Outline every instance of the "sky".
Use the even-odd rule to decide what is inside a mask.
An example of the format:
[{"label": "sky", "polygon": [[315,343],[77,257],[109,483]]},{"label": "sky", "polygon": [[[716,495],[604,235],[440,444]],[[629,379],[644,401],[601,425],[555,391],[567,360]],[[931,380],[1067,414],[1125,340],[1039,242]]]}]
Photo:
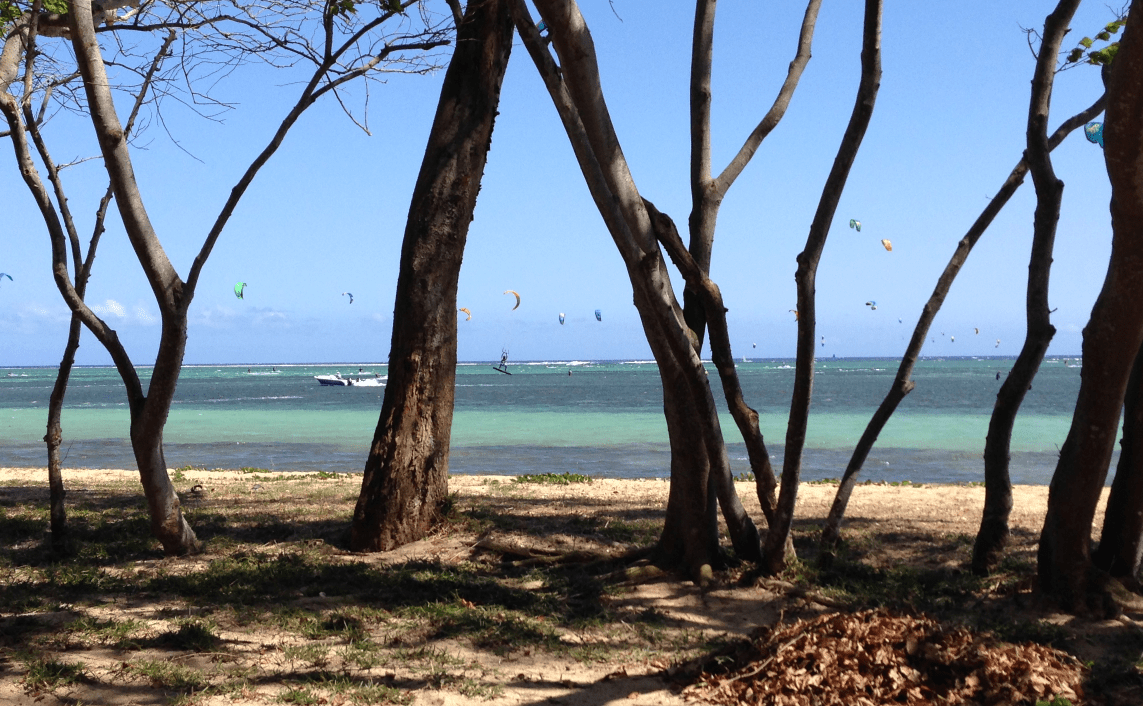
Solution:
[{"label": "sky", "polygon": [[[898,357],[956,244],[1022,156],[1034,59],[1023,28],[1040,28],[1054,2],[888,3],[882,24],[883,75],[874,113],[830,231],[817,276],[819,357]],[[325,100],[308,110],[242,200],[204,269],[190,314],[186,364],[342,362],[384,362],[388,359],[401,241],[413,186],[445,73],[389,76],[385,84],[348,92],[347,101],[361,115],[368,97],[369,136],[352,123],[333,100]],[[625,267],[592,202],[554,108],[524,48],[516,38],[460,278],[457,304],[473,311],[457,323],[460,361],[496,361],[505,347],[513,360],[645,360],[651,357],[634,305]],[[727,195],[719,215],[711,275],[724,294],[735,357],[792,358],[796,343],[794,270],[857,92],[862,3],[824,3],[813,40],[813,54],[788,111]],[[299,90],[296,74],[254,66],[241,68],[211,89],[235,108],[213,122],[170,100],[141,135],[132,158],[149,214],[173,265],[184,276],[232,186],[264,145]],[[580,5],[596,43],[607,104],[638,189],[684,231],[690,207],[688,83],[692,13],[648,12],[646,3],[586,0]],[[931,329],[923,356],[1017,355],[1025,334],[1025,292],[1035,199],[1030,177],[975,247]],[[792,3],[722,3],[716,20],[712,110],[714,170],[720,171],[770,106],[793,57],[804,8]],[[51,277],[50,240],[7,146],[0,153],[5,216],[0,235],[0,292],[0,366],[57,365],[66,339],[68,312]],[[1109,184],[1101,151],[1076,130],[1052,155],[1065,189],[1051,278],[1054,336],[1049,355],[1078,355],[1085,324],[1104,277],[1110,250]],[[97,256],[86,300],[119,334],[137,366],[152,364],[159,339],[158,308],[114,212]],[[71,206],[87,234],[105,179],[89,125],[62,113],[45,130],[57,161],[81,161],[63,172]],[[1057,75],[1050,129],[1092,103],[1102,90],[1097,68],[1083,66]],[[1064,48],[1115,18],[1106,4],[1082,5]],[[86,332],[76,362],[109,365],[109,354]],[[247,283],[244,300],[232,293],[236,281]]]}]

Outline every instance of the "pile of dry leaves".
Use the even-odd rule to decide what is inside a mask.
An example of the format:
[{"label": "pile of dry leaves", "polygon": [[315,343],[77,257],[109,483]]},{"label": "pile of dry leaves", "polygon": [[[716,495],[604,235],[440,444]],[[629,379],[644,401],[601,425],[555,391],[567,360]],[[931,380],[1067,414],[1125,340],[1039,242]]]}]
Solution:
[{"label": "pile of dry leaves", "polygon": [[1020,645],[1004,644],[964,628],[946,629],[932,619],[894,616],[884,611],[867,611],[855,614],[833,614],[766,629],[749,642],[740,643],[733,653],[707,660],[683,694],[690,699],[714,704],[817,705],[968,703],[992,705],[1029,703],[1061,697],[1074,701],[1080,696],[1084,667],[1064,652],[1033,644]]}]

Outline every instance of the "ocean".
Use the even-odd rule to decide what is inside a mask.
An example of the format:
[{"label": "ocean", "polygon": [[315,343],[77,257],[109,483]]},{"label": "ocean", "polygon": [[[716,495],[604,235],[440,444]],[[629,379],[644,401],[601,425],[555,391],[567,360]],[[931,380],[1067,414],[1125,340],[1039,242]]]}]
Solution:
[{"label": "ocean", "polygon": [[[652,478],[669,476],[669,451],[658,371],[653,361],[546,361],[508,364],[512,375],[500,374],[488,362],[458,364],[450,469],[453,473],[514,475],[564,471],[607,478]],[[164,435],[166,459],[170,467],[259,468],[275,471],[361,472],[378,419],[384,387],[321,387],[315,374],[386,374],[385,364],[185,366]],[[904,399],[867,459],[861,477],[869,480],[953,483],[983,480],[982,451],[995,395],[1013,360],[1009,358],[941,358],[920,360],[914,371],[916,389]],[[895,359],[819,359],[802,478],[808,480],[839,478],[866,424],[891,385],[899,362]],[[63,415],[65,468],[137,468],[128,441],[128,415],[122,383],[112,367],[80,367],[73,370]],[[1011,475],[1017,484],[1048,484],[1069,426],[1080,381],[1078,358],[1047,358],[1024,402],[1013,433]],[[56,374],[54,367],[0,368],[0,466],[46,466],[44,436],[47,402]],[[744,360],[737,365],[746,401],[760,413],[760,425],[776,470],[780,471],[794,369],[792,360]],[[735,474],[750,470],[741,436],[725,408],[721,420]],[[721,401],[721,389],[713,366],[708,366],[716,396]],[[139,369],[145,385],[149,369]]]}]

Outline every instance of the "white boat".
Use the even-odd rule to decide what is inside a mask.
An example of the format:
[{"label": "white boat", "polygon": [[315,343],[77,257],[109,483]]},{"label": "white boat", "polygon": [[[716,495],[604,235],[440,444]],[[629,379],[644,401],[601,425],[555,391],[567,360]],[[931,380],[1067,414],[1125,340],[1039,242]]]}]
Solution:
[{"label": "white boat", "polygon": [[388,377],[376,373],[372,377],[365,375],[357,377],[343,377],[339,371],[332,375],[315,375],[314,377],[322,386],[363,386],[368,387],[372,386],[383,387]]}]

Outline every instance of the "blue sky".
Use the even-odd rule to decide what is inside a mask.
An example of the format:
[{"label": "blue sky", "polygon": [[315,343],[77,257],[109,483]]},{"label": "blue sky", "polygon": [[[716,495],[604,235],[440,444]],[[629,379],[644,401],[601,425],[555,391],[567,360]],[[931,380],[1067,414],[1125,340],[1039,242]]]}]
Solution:
[{"label": "blue sky", "polygon": [[[957,243],[1022,154],[1033,61],[1022,27],[1040,27],[1054,3],[966,2],[954,7],[891,3],[884,14],[882,83],[873,119],[839,207],[817,277],[820,356],[900,356],[935,282]],[[310,109],[247,193],[205,268],[191,312],[186,363],[384,362],[388,355],[399,253],[408,205],[444,72],[425,77],[396,75],[368,92],[371,137],[356,128],[331,100]],[[516,40],[460,280],[458,302],[474,315],[458,323],[460,360],[495,360],[506,346],[515,360],[648,359],[650,354],[633,305],[625,268],[591,200],[557,117],[530,60]],[[859,72],[861,3],[826,3],[819,18],[811,60],[785,118],[729,192],[720,214],[711,271],[726,300],[735,356],[790,357],[796,348],[794,267],[854,100]],[[148,211],[177,270],[184,275],[233,183],[265,143],[298,89],[288,73],[247,66],[216,87],[219,96],[238,105],[219,122],[205,121],[171,101],[163,106],[166,127],[152,123],[133,156]],[[647,13],[645,3],[582,3],[597,46],[609,108],[639,189],[684,230],[689,210],[687,89],[692,14]],[[973,251],[934,325],[923,355],[1016,355],[1024,337],[1024,297],[1035,195],[1029,178]],[[803,9],[790,4],[722,3],[716,21],[713,112],[715,170],[721,169],[769,106],[791,60]],[[6,146],[0,164],[7,226],[0,235],[0,270],[14,277],[0,284],[0,366],[58,364],[69,316],[51,278],[49,241]],[[1109,187],[1101,151],[1077,131],[1053,153],[1057,174],[1066,184],[1051,281],[1055,355],[1075,355],[1110,254]],[[96,260],[87,298],[119,333],[137,365],[151,364],[158,341],[158,309],[114,214]],[[1097,69],[1080,67],[1057,76],[1051,127],[1090,104],[1101,91]],[[65,171],[71,205],[85,234],[106,181],[98,160],[91,160]],[[96,154],[89,124],[61,114],[46,130],[57,161]],[[1114,17],[1104,4],[1087,2],[1078,13],[1070,39],[1092,34]],[[87,333],[77,362],[106,365],[111,359]],[[506,288],[520,292],[523,304],[514,312]],[[238,280],[248,283],[244,301],[231,291]],[[850,217],[863,222],[861,234],[847,228]]]}]

